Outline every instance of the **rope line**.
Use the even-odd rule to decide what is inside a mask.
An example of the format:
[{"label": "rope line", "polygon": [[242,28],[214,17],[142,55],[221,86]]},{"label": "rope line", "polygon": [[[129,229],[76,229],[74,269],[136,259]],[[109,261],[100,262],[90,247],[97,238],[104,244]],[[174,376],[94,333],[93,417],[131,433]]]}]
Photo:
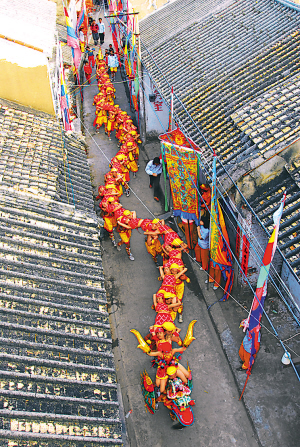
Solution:
[{"label": "rope line", "polygon": [[[286,351],[285,346],[282,340],[280,339],[276,330],[265,311],[264,312],[264,313],[272,328],[274,332],[274,334],[267,328],[263,325],[262,326],[278,340],[282,346],[284,350],[285,351]],[[107,160],[110,162],[110,161],[106,155],[102,150],[93,137],[85,125],[84,125],[91,137]],[[154,215],[144,203],[132,189],[130,186],[130,189],[134,194],[137,198],[150,213],[153,217]],[[150,104],[150,106],[154,112],[163,129],[165,130],[165,129],[160,120],[151,103]],[[241,307],[245,310],[244,306],[243,306],[230,294],[228,295]],[[232,252],[230,248],[231,247],[228,247],[235,259],[238,265],[240,266],[240,265],[235,256]],[[291,362],[298,378],[300,380],[299,376],[292,362]],[[252,291],[254,292],[252,287],[247,278],[246,279]],[[201,198],[201,195],[197,188],[195,184],[194,185],[199,195]],[[188,255],[194,262],[194,259],[188,254]],[[142,86],[140,82],[140,86],[144,89],[143,86]],[[291,351],[295,353],[295,352],[290,349],[292,348],[289,348]],[[148,98],[147,99],[150,103],[149,99]]]}]

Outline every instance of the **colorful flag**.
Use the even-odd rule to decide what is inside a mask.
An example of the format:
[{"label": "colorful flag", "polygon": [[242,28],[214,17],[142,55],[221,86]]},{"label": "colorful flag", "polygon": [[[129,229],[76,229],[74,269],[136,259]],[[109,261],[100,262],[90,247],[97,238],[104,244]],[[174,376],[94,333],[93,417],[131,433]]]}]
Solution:
[{"label": "colorful flag", "polygon": [[173,85],[171,91],[170,103],[169,120],[168,128],[168,132],[171,132],[172,130],[173,111]]},{"label": "colorful flag", "polygon": [[73,130],[73,126],[71,120],[69,108],[69,102],[66,85],[62,59],[62,55],[61,44],[58,49],[59,50],[60,68],[60,102],[62,118],[63,118],[64,128],[66,131]]},{"label": "colorful flag", "polygon": [[286,198],[286,194],[284,194],[279,208],[273,215],[273,220],[275,225],[271,236],[268,242],[263,258],[258,280],[255,294],[248,318],[244,322],[244,330],[247,330],[251,338],[251,354],[247,373],[251,371],[252,366],[254,362],[254,356],[257,352],[259,348],[260,327],[261,328],[260,323],[264,307],[264,303],[267,293],[267,282],[271,264],[276,250],[277,244],[280,221],[283,211]]},{"label": "colorful flag", "polygon": [[76,70],[78,70],[79,64],[80,66],[81,56],[81,52],[78,37],[77,37],[67,10],[64,6],[64,11],[66,20],[67,30],[67,44],[71,47],[73,59]]},{"label": "colorful flag", "polygon": [[195,220],[198,224],[200,208],[197,191],[198,171],[198,158],[197,153],[200,149],[177,128],[173,132],[169,132],[160,136],[163,159],[163,168],[166,163],[169,176],[173,202],[173,212],[175,216],[179,216],[186,219]]},{"label": "colorful flag", "polygon": [[85,0],[81,0],[81,9],[78,18],[76,26],[76,36],[79,37],[79,30],[85,20],[86,16],[85,9]]},{"label": "colorful flag", "polygon": [[223,301],[227,300],[231,292],[233,283],[234,272],[232,264],[232,256],[230,250],[228,234],[226,228],[222,210],[218,201],[217,196],[216,173],[216,156],[213,157],[213,177],[212,186],[211,209],[210,241],[210,256],[213,267],[219,267],[221,270],[222,276],[225,282]]}]

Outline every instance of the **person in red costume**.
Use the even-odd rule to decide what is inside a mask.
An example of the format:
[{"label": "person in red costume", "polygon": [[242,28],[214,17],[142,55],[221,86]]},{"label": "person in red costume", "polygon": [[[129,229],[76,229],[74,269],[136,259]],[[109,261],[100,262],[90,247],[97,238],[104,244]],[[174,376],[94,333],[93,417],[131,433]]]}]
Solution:
[{"label": "person in red costume", "polygon": [[91,83],[92,67],[90,66],[88,61],[86,61],[84,67],[84,71],[86,79],[88,83],[88,84],[92,84]]}]

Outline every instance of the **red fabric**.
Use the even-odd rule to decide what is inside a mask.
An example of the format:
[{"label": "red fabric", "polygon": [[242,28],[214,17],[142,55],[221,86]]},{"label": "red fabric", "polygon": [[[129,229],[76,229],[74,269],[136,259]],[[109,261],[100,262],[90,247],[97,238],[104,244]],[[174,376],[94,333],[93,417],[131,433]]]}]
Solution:
[{"label": "red fabric", "polygon": [[209,260],[209,249],[201,249],[197,242],[197,244],[195,247],[195,251],[196,261],[199,262],[204,270],[208,270]]},{"label": "red fabric", "polygon": [[[178,256],[178,255],[181,255],[181,251],[176,249],[172,249],[171,251],[170,249],[169,256],[170,258],[174,258]],[[180,258],[178,257],[178,259],[181,259],[181,256]]]},{"label": "red fabric", "polygon": [[167,341],[165,341],[157,343],[157,350],[162,352],[165,353],[170,353],[168,352],[172,351],[172,345],[171,343]]},{"label": "red fabric", "polygon": [[90,65],[84,65],[84,71],[86,75],[88,74],[92,74],[92,69]]},{"label": "red fabric", "polygon": [[141,227],[143,231],[151,231],[152,229],[152,220],[148,219],[143,219],[143,220],[140,226]]},{"label": "red fabric", "polygon": [[161,311],[165,311],[161,313],[157,313],[154,324],[158,326],[162,326],[162,324],[166,322],[170,322],[173,323],[173,320],[169,311],[168,305],[161,303],[162,304],[157,304],[156,308],[156,312]]},{"label": "red fabric", "polygon": [[136,218],[135,219],[131,219],[129,223],[127,224],[133,229],[139,228],[138,227],[138,226],[140,219]]},{"label": "red fabric", "polygon": [[94,67],[95,63],[95,59],[93,55],[92,55],[88,57],[89,65],[93,67]]},{"label": "red fabric", "polygon": [[125,210],[125,208],[121,207],[123,208],[119,208],[121,209],[115,211],[114,214],[117,219],[122,216]]},{"label": "red fabric", "polygon": [[175,239],[179,238],[178,234],[175,232],[171,232],[173,233],[169,233],[165,235],[165,244],[167,245],[171,245]]},{"label": "red fabric", "polygon": [[92,26],[91,24],[91,29],[92,33],[97,33],[99,32],[99,28],[97,24],[93,24]]}]

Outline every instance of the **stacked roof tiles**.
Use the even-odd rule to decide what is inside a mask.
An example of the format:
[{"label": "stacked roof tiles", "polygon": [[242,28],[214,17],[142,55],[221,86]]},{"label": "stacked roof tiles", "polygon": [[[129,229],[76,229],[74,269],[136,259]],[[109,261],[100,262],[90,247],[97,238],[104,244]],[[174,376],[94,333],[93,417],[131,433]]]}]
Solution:
[{"label": "stacked roof tiles", "polygon": [[84,144],[77,138],[65,135],[54,118],[1,101],[0,118],[1,144],[0,219],[0,345],[0,446],[117,446],[123,443],[110,329],[107,310],[97,224],[93,209],[92,192]]},{"label": "stacked roof tiles", "polygon": [[[176,33],[179,26],[174,18],[175,12],[181,19],[181,27],[185,20],[181,7],[182,3],[178,0],[140,22],[141,39],[147,48],[143,47],[143,62],[165,98],[170,99],[170,84],[203,134],[228,168],[246,157],[265,152],[273,140],[273,147],[283,137],[291,141],[299,136],[299,128],[296,122],[296,113],[291,110],[299,105],[294,94],[287,107],[278,107],[278,101],[283,102],[285,94],[281,90],[289,89],[300,70],[299,41],[300,13],[284,6],[275,1],[256,0],[227,2],[216,2],[211,6],[211,2],[201,1],[188,2],[193,23]],[[262,141],[259,137],[257,144],[253,139],[256,135],[246,133],[238,123],[236,117],[237,110],[256,111],[265,100],[269,103],[262,113],[256,115],[256,127],[260,132],[266,121],[273,127],[267,132],[278,133],[276,126],[280,123],[280,134],[270,141]],[[175,111],[181,124],[195,141],[205,148],[202,138],[181,104],[175,100]],[[173,34],[170,39],[163,25],[169,21],[174,23]],[[150,28],[161,29],[158,40],[150,33]],[[206,147],[205,153],[206,161],[210,164],[211,151]],[[270,140],[268,133],[265,139]],[[282,97],[277,97],[281,91]]]},{"label": "stacked roof tiles", "polygon": [[286,192],[286,201],[281,221],[278,239],[279,246],[285,257],[289,262],[294,271],[300,280],[300,259],[299,255],[300,249],[300,227],[299,223],[300,213],[300,160],[294,161],[286,167],[286,171],[274,182],[272,187],[268,188],[264,193],[250,203],[271,234],[274,226],[273,215],[276,210],[284,192]]}]

